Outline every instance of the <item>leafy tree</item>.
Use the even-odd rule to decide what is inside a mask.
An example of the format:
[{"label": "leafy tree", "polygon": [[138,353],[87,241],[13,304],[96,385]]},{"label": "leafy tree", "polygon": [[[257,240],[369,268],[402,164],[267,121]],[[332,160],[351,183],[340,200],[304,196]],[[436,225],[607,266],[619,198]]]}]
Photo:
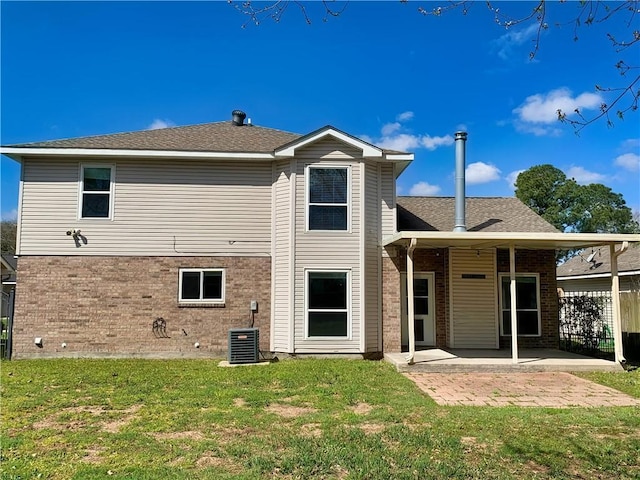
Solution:
[{"label": "leafy tree", "polygon": [[569,179],[562,171],[551,165],[546,164],[532,167],[519,175],[516,181],[516,197],[561,231],[570,231],[580,233],[633,233],[639,230],[638,222],[633,219],[633,214],[621,194],[614,193],[610,188],[600,184],[579,185],[574,179]]},{"label": "leafy tree", "polygon": [[[504,2],[460,0],[442,0],[432,7],[426,8],[419,6],[416,11],[421,15],[438,17],[455,10],[466,16],[473,7],[486,6],[492,15],[494,24],[505,29],[510,29],[519,25],[535,25],[538,31],[529,55],[532,61],[541,47],[542,33],[552,26],[558,27],[573,26],[573,40],[578,41],[581,33],[591,25],[605,23],[612,26],[611,32],[622,31],[622,37],[616,33],[607,33],[607,39],[620,58],[614,67],[622,77],[620,86],[604,86],[595,83],[594,90],[609,95],[610,100],[601,104],[598,112],[587,118],[578,108],[570,112],[557,109],[558,121],[571,125],[577,133],[588,125],[603,118],[610,127],[614,122],[612,117],[622,120],[627,112],[637,112],[640,96],[640,80],[637,49],[640,45],[640,30],[638,22],[640,15],[640,0],[609,2],[601,0],[581,0],[577,2],[536,0],[529,3],[532,7],[527,14],[518,17],[509,14],[509,5]],[[233,7],[246,16],[247,20],[243,27],[251,23],[258,25],[265,20],[280,21],[290,5],[296,6],[306,22],[312,24],[312,19],[306,8],[305,3],[299,0],[276,0],[261,2],[227,0]],[[322,0],[323,12],[322,21],[344,14],[349,1]],[[569,13],[568,17],[562,15],[560,11]],[[401,4],[409,0],[400,0]]]},{"label": "leafy tree", "polygon": [[1,253],[14,253],[15,251],[16,244],[17,224],[15,220],[3,220],[0,225],[1,243]]}]

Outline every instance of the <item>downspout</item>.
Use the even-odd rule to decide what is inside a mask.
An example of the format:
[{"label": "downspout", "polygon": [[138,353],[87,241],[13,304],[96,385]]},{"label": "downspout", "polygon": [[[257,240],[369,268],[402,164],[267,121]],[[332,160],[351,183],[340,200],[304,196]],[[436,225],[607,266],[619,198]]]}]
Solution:
[{"label": "downspout", "polygon": [[613,325],[614,343],[615,361],[620,364],[624,364],[626,361],[623,354],[621,323],[620,295],[619,286],[618,263],[618,257],[627,250],[629,243],[626,241],[622,243],[620,250],[616,251],[614,243],[610,245],[611,270],[612,290],[612,305]]},{"label": "downspout", "polygon": [[465,189],[465,147],[467,136],[466,132],[460,131],[455,133],[455,161],[456,165],[455,172],[455,221],[454,232],[466,232],[465,205],[466,196]]},{"label": "downspout", "polygon": [[417,244],[417,238],[411,238],[407,251],[407,273],[406,277],[407,287],[407,324],[409,353],[407,357],[407,364],[414,364],[415,350],[415,325],[414,302],[414,273],[413,254]]},{"label": "downspout", "polygon": [[512,354],[512,363],[517,364],[519,360],[518,357],[518,336],[517,327],[518,323],[517,302],[516,274],[515,253],[515,245],[511,243],[509,247],[510,269],[510,300],[511,322],[511,332]]}]

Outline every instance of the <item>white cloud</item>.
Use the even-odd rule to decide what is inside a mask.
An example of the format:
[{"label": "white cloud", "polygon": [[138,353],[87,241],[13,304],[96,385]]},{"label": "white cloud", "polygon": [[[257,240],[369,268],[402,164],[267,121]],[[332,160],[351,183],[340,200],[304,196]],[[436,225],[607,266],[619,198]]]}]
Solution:
[{"label": "white cloud", "polygon": [[394,122],[392,123],[388,123],[384,125],[383,126],[381,130],[381,134],[386,137],[391,135],[401,129],[401,124],[398,122]]},{"label": "white cloud", "polygon": [[494,165],[481,162],[476,162],[468,165],[465,171],[466,182],[468,185],[486,183],[500,179],[500,170]]},{"label": "white cloud", "polygon": [[411,187],[409,191],[409,195],[414,196],[434,196],[438,194],[441,190],[440,186],[430,184],[426,182],[418,182]]},{"label": "white cloud", "polygon": [[[512,29],[497,39],[493,41],[493,44],[499,57],[504,60],[509,60],[512,55],[515,46],[516,47],[522,45],[528,41],[533,41],[536,37],[539,25],[535,23],[524,29]],[[531,47],[534,47],[533,43],[531,43]]]},{"label": "white cloud", "polygon": [[513,113],[517,115],[518,120],[527,124],[546,125],[555,123],[558,119],[557,111],[561,110],[568,115],[574,112],[575,109],[579,109],[580,111],[598,109],[603,102],[603,98],[597,94],[586,92],[580,94],[574,97],[571,91],[566,88],[559,88],[544,94],[538,94],[532,95],[526,98],[523,104],[513,110]]},{"label": "white cloud", "polygon": [[406,111],[397,115],[396,119],[398,122],[402,122],[407,121],[413,119],[414,115],[414,112],[410,111]]},{"label": "white cloud", "polygon": [[622,150],[636,150],[640,149],[640,138],[634,138],[632,139],[628,139],[624,141],[623,141],[621,146]]},{"label": "white cloud", "polygon": [[368,135],[360,135],[361,139],[367,142],[386,149],[401,151],[412,151],[421,148],[433,151],[438,147],[452,145],[455,139],[450,135],[440,136],[432,136],[428,134],[423,135],[408,133],[404,130],[403,122],[410,120],[414,117],[414,112],[407,111],[396,115],[396,121],[384,124],[381,129],[380,136],[375,138]]},{"label": "white cloud", "polygon": [[166,119],[154,119],[152,123],[145,129],[150,130],[151,130],[167,128],[175,126],[175,123],[170,120]]},{"label": "white cloud", "polygon": [[1,216],[3,221],[12,221],[17,219],[18,211],[17,209],[12,209],[12,210],[4,212],[2,212]]},{"label": "white cloud", "polygon": [[568,178],[572,178],[579,184],[601,183],[607,179],[607,176],[596,172],[589,171],[582,167],[578,166],[573,166],[565,172]]},{"label": "white cloud", "polygon": [[640,170],[640,155],[633,153],[626,153],[617,157],[614,161],[615,165],[616,165],[632,172]]},{"label": "white cloud", "polygon": [[515,170],[517,171],[510,172],[505,178],[509,186],[512,190],[515,190],[515,183],[520,173],[524,172],[526,170]]},{"label": "white cloud", "polygon": [[424,135],[420,140],[420,144],[429,150],[434,150],[440,146],[448,146],[454,144],[454,138],[450,135],[440,136],[436,136],[432,137],[428,135]]}]

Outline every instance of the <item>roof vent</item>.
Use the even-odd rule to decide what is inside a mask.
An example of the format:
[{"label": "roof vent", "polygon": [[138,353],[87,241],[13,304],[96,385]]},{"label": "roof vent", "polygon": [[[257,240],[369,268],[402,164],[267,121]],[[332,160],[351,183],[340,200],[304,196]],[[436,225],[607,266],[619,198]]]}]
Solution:
[{"label": "roof vent", "polygon": [[236,126],[241,126],[244,124],[244,120],[246,117],[246,115],[243,111],[239,110],[234,110],[232,113],[232,123]]}]

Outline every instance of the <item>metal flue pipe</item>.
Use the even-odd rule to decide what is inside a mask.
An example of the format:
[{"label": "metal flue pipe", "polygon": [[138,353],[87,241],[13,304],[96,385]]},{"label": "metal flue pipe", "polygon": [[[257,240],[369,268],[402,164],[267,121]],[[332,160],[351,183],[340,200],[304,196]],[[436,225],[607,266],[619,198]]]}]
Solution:
[{"label": "metal flue pipe", "polygon": [[455,132],[455,154],[456,158],[455,181],[455,221],[454,232],[466,232],[465,205],[466,194],[465,191],[465,157],[466,153],[465,150],[467,133],[463,131]]}]

